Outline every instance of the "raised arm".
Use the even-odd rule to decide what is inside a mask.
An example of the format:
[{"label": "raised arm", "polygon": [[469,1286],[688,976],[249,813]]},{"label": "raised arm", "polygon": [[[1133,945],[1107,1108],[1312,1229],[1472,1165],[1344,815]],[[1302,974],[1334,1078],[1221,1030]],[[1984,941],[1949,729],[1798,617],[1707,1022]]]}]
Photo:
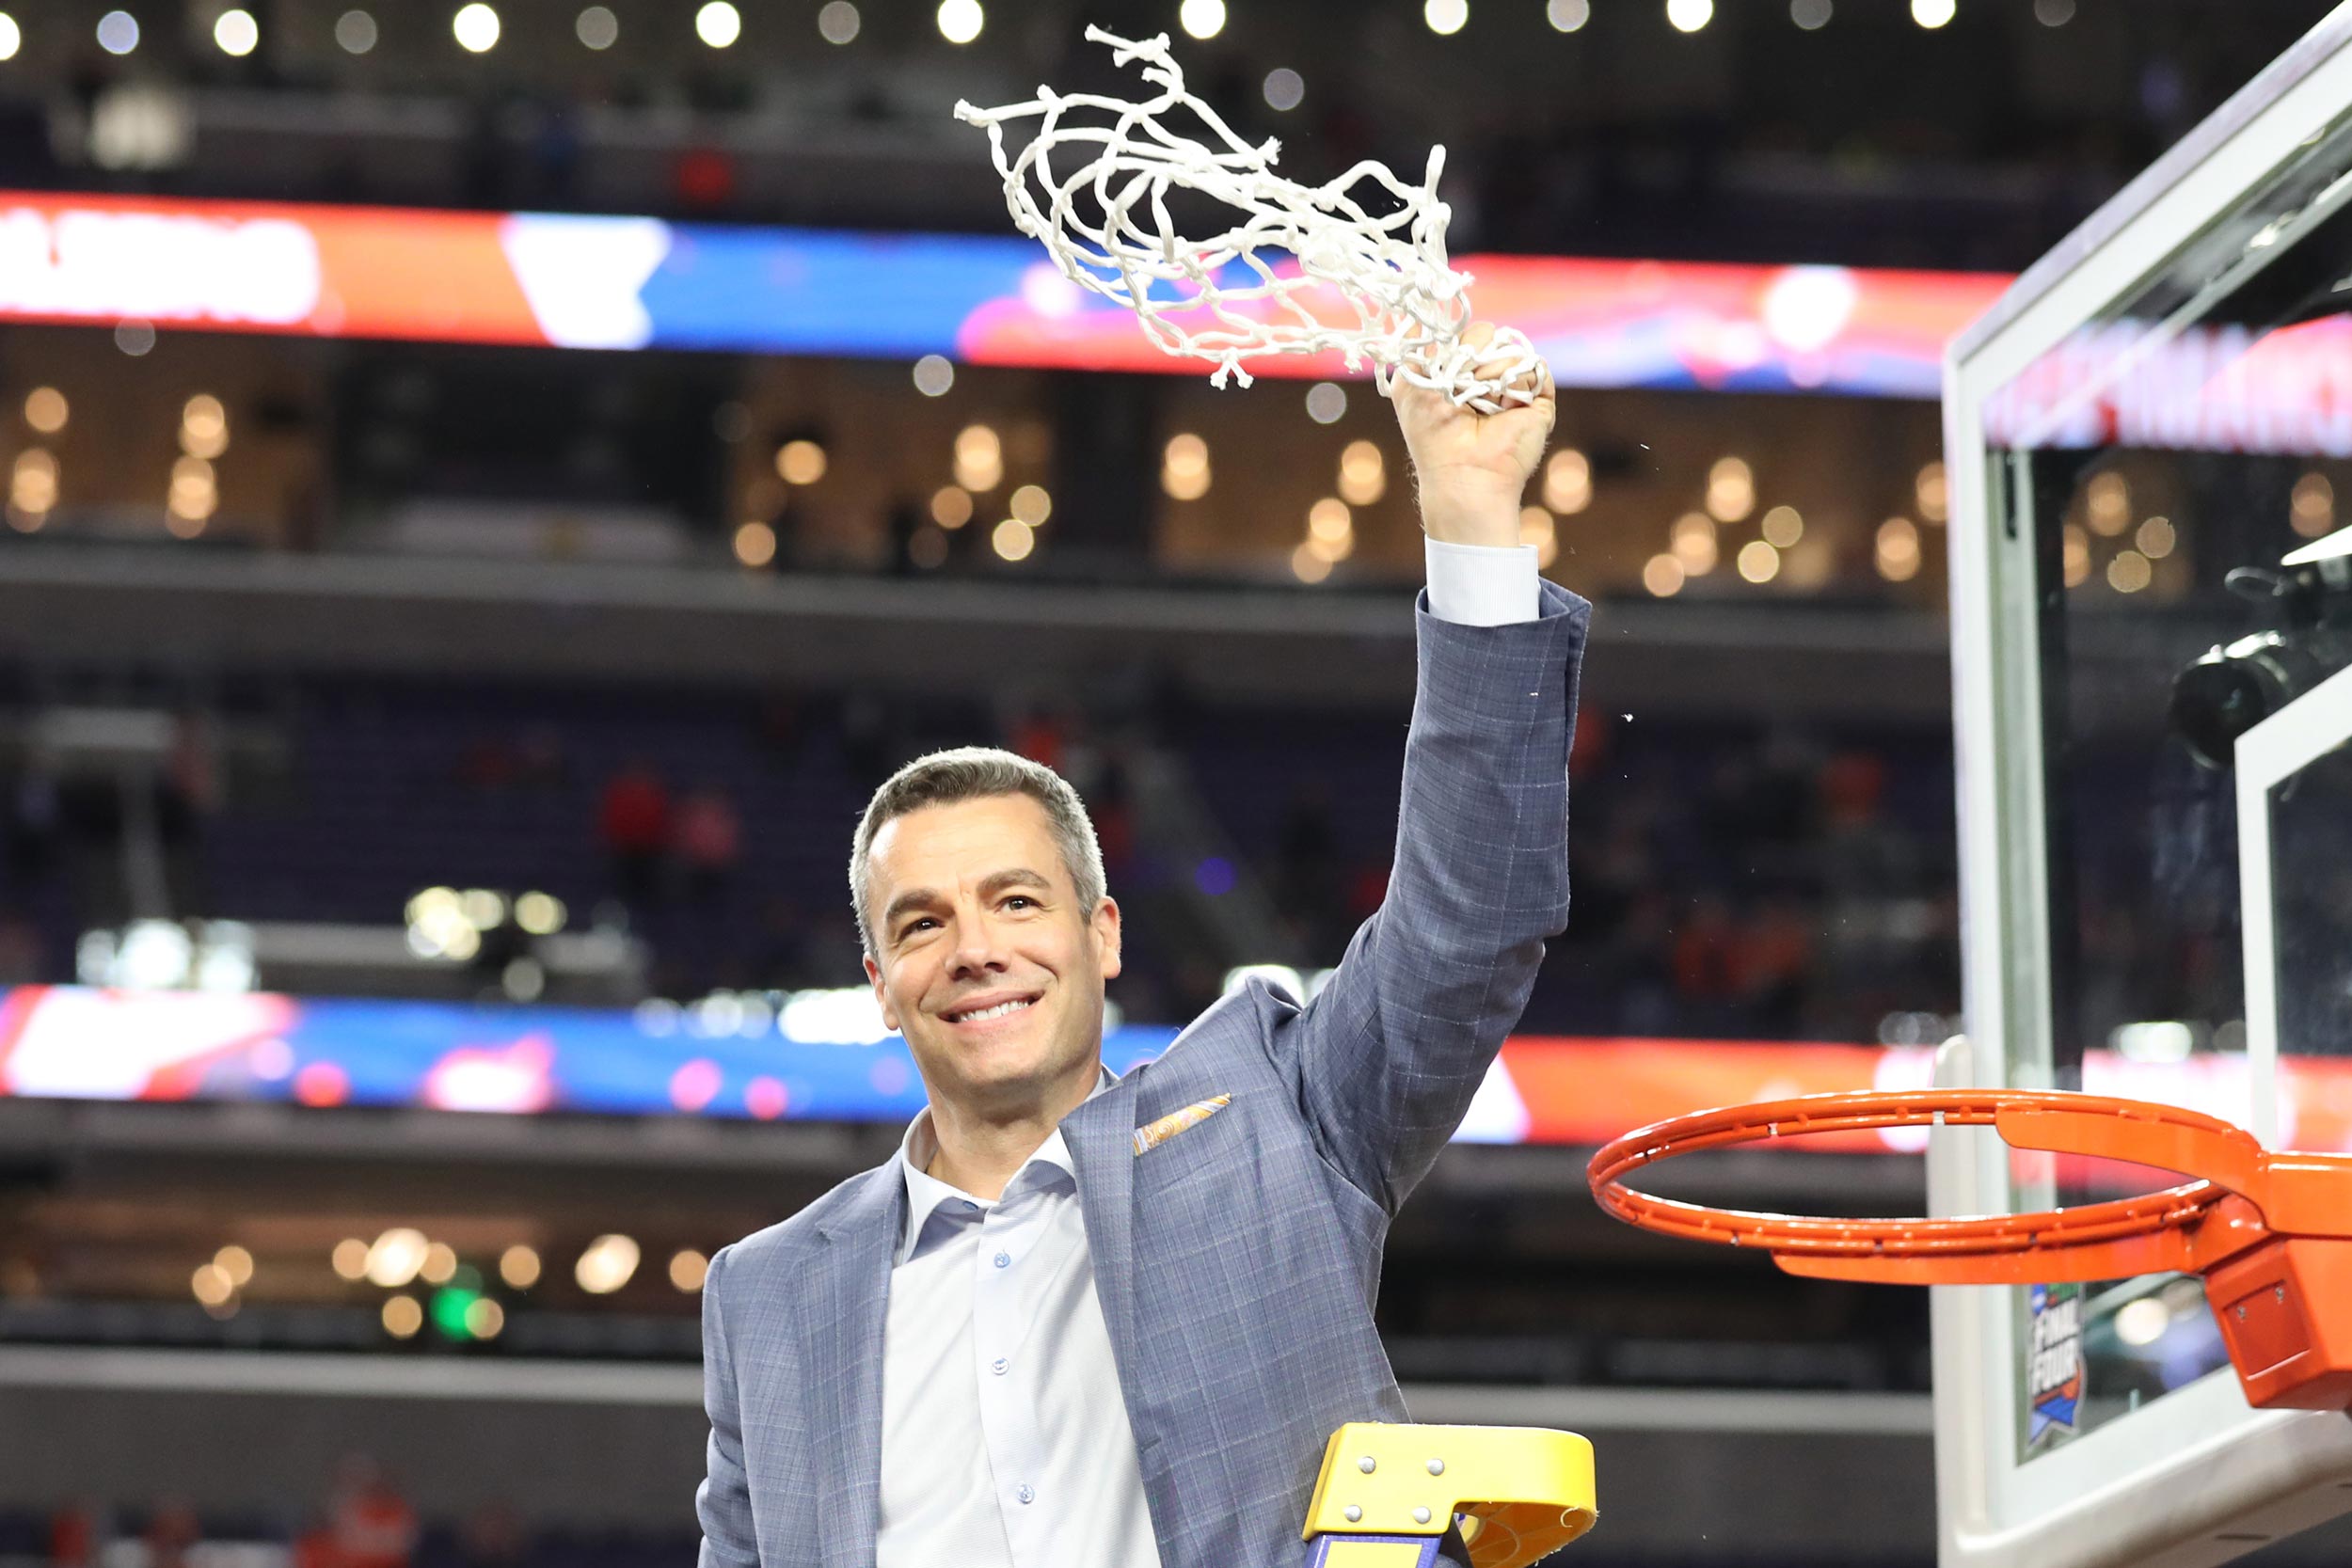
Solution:
[{"label": "raised arm", "polygon": [[1326,1159],[1392,1214],[1457,1127],[1502,1041],[1521,1014],[1548,938],[1563,929],[1567,914],[1566,765],[1589,605],[1536,577],[1532,559],[1518,560],[1520,499],[1552,423],[1551,388],[1547,378],[1534,404],[1487,417],[1400,383],[1396,409],[1413,459],[1434,571],[1467,574],[1434,587],[1418,610],[1419,681],[1407,743],[1393,869],[1384,905],[1359,929],[1335,976],[1311,1006],[1277,1032],[1277,1055],[1289,1068]]}]

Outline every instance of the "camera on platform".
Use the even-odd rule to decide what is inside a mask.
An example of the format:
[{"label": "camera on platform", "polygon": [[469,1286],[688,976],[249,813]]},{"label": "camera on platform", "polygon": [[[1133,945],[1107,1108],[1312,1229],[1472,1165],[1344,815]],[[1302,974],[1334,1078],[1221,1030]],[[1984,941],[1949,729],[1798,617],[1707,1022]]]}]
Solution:
[{"label": "camera on platform", "polygon": [[2224,771],[2232,767],[2237,738],[2333,673],[2352,665],[2352,529],[2346,529],[2288,554],[2278,569],[2243,567],[2231,571],[2225,584],[2241,596],[2274,605],[2280,626],[2216,646],[2183,669],[2174,680],[2169,722],[2201,765]]}]

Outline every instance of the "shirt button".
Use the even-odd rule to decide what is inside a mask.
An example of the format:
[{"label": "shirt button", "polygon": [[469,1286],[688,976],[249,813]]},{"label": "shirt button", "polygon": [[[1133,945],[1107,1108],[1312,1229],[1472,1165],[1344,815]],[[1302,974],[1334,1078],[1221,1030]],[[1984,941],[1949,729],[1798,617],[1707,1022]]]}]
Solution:
[{"label": "shirt button", "polygon": [[1017,1487],[1015,1495],[1018,1500],[1025,1505],[1033,1502],[1036,1495],[1034,1489],[1029,1485],[1025,1483]]},{"label": "shirt button", "polygon": [[993,1265],[1000,1270],[1009,1266],[1011,1259],[1009,1254],[1000,1251],[993,1257]]},{"label": "shirt button", "polygon": [[1008,1372],[1009,1365],[1008,1358],[998,1357],[991,1363],[991,1370],[997,1375],[1002,1375]]}]

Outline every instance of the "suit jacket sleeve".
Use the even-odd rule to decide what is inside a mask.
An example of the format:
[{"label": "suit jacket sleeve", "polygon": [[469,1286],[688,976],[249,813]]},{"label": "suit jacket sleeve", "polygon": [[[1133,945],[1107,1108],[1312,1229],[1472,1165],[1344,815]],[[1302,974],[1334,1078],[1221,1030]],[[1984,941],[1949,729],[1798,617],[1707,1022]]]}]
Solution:
[{"label": "suit jacket sleeve", "polygon": [[707,1477],[696,1493],[696,1507],[703,1533],[697,1568],[757,1568],[759,1560],[743,1464],[737,1383],[723,1318],[722,1276],[729,1253],[723,1248],[711,1260],[702,1295],[706,1407],[711,1428],[707,1448]]},{"label": "suit jacket sleeve", "polygon": [[1393,1214],[1457,1127],[1531,990],[1547,939],[1564,928],[1568,909],[1566,764],[1590,605],[1547,581],[1539,620],[1488,628],[1454,626],[1418,609],[1419,684],[1406,746],[1395,859],[1384,904],[1359,930],[1338,972],[1311,1006],[1275,1029],[1274,1051],[1292,1078],[1322,1154],[1345,1179]]}]

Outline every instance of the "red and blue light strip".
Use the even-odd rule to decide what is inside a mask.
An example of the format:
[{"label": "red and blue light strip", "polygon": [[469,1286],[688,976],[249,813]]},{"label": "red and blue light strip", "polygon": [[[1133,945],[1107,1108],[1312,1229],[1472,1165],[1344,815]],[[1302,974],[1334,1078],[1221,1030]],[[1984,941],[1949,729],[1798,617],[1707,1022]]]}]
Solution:
[{"label": "red and blue light strip", "polygon": [[[0,192],[0,320],[113,325],[129,319],[165,328],[610,350],[660,349],[909,359],[936,353],[964,363],[1206,375],[1209,366],[1162,355],[1123,309],[1070,284],[1026,238],[868,233],[676,223],[643,218]],[[2008,285],[2003,275],[1470,255],[1478,310],[1527,331],[1565,386],[1822,392],[1915,399],[1938,396],[1944,343]],[[1312,379],[1352,373],[1335,355],[1258,360],[1253,372]]]},{"label": "red and blue light strip", "polygon": [[[0,991],[0,1098],[151,1101],[251,1101],[530,1115],[564,1113],[897,1123],[914,1117],[925,1094],[904,1039],[844,1018],[836,993],[824,993],[808,1028],[789,1006],[780,1016],[672,1009],[615,1010],[22,986]],[[1925,1047],[1515,1036],[1507,1041],[1457,1134],[1461,1142],[1595,1146],[1640,1125],[1702,1107],[1846,1090],[1923,1088],[1931,1081],[1934,1052]],[[2094,1092],[2214,1108],[2250,1103],[2246,1057],[2217,1053],[2153,1064],[2094,1052],[2085,1065],[2085,1087]],[[2352,1060],[2297,1056],[2282,1063],[2280,1147],[2352,1153]],[[1104,1061],[1121,1073],[1168,1049],[1175,1027],[1127,1024],[1105,1037]],[[1792,1147],[1838,1152],[1918,1153],[1924,1129],[1803,1138]]]}]

